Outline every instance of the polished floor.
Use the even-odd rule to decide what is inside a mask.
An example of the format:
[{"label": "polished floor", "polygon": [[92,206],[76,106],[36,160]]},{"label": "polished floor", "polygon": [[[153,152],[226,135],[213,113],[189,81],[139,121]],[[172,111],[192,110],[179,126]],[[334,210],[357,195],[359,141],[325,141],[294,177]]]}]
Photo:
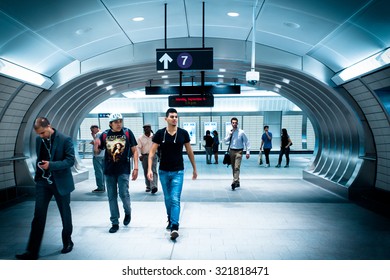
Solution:
[{"label": "polished floor", "polygon": [[[129,226],[120,225],[119,231],[114,234],[108,232],[110,225],[108,204],[106,194],[95,194],[91,192],[95,187],[93,173],[90,171],[90,179],[77,184],[76,191],[72,193],[72,206],[74,228],[73,239],[75,246],[70,254],[61,254],[61,222],[55,202],[50,203],[47,225],[40,254],[42,260],[247,260],[390,260],[390,219],[359,206],[322,188],[302,180],[302,171],[308,164],[310,155],[292,155],[290,168],[275,168],[276,156],[271,154],[271,168],[266,168],[257,164],[257,156],[253,155],[249,160],[242,160],[241,187],[235,191],[231,190],[231,169],[221,164],[206,165],[204,155],[197,155],[198,177],[195,181],[191,180],[192,169],[186,157],[186,172],[182,199],[180,236],[176,242],[171,241],[166,230],[166,216],[161,189],[155,194],[146,193],[142,173],[138,179],[130,184],[132,207],[132,220]],[[13,260],[15,254],[24,251],[29,233],[35,201],[31,198],[0,211],[0,259]],[[92,171],[91,158],[83,160],[88,169]]]}]

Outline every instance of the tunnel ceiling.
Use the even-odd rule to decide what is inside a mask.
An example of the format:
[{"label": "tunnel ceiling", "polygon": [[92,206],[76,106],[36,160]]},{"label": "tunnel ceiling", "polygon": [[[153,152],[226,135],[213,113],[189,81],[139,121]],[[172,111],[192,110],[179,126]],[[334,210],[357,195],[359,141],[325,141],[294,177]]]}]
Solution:
[{"label": "tunnel ceiling", "polygon": [[[301,0],[297,1],[285,0],[220,0],[201,1],[197,0],[157,0],[153,1],[91,0],[44,1],[40,0],[1,0],[0,5],[0,23],[2,27],[0,34],[0,58],[50,77],[68,65],[74,63],[79,64],[99,56],[122,48],[136,46],[146,42],[164,39],[164,3],[167,3],[167,39],[202,37],[202,2],[205,3],[205,24],[204,29],[206,38],[229,39],[244,41],[252,41],[252,16],[253,6],[257,3],[255,11],[256,19],[255,38],[258,45],[264,46],[299,57],[309,57],[321,63],[333,72],[337,72],[388,47],[390,43],[388,12],[389,4],[387,0],[333,0],[321,1]],[[240,15],[236,17],[228,16],[227,12],[235,12]],[[144,21],[132,21],[138,17],[143,17]],[[99,68],[104,68],[104,62]],[[359,42],[358,49],[355,42]]]}]

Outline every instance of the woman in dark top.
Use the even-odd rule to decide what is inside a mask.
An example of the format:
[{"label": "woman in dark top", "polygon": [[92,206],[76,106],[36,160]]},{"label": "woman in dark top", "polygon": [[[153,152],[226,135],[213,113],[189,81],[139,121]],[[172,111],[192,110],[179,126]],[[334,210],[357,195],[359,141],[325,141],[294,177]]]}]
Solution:
[{"label": "woman in dark top", "polygon": [[281,163],[283,155],[284,153],[286,157],[286,165],[283,167],[288,168],[289,166],[289,162],[290,160],[289,155],[290,151],[290,147],[292,144],[292,142],[287,132],[287,129],[283,128],[282,130],[281,139],[281,144],[279,156],[278,163],[275,167],[279,168],[280,166],[281,168]]},{"label": "woman in dark top", "polygon": [[214,164],[218,164],[218,156],[219,146],[220,142],[219,141],[218,133],[215,129],[213,132],[213,140],[212,153],[214,154],[214,158],[215,160]]}]

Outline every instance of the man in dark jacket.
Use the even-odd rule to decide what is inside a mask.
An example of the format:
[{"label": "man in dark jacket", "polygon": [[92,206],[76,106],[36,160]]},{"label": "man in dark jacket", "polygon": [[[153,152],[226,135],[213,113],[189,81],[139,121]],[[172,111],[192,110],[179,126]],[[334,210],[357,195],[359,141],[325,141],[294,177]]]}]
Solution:
[{"label": "man in dark jacket", "polygon": [[62,235],[63,248],[60,252],[64,254],[72,251],[74,245],[71,238],[73,228],[70,204],[70,194],[75,188],[73,177],[71,172],[71,168],[75,161],[74,148],[72,139],[53,128],[47,118],[40,117],[35,120],[34,127],[35,131],[38,136],[36,139],[36,153],[37,157],[35,178],[36,186],[36,198],[34,216],[31,227],[31,230],[26,252],[25,253],[16,255],[16,259],[27,260],[38,259],[44,232],[48,208],[50,200],[54,195],[61,217],[63,226]]}]

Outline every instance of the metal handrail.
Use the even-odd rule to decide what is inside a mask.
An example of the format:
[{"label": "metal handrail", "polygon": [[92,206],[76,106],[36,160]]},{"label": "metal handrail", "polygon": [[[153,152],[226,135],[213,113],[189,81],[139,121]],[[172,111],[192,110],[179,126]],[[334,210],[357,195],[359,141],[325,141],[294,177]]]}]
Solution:
[{"label": "metal handrail", "polygon": [[15,161],[24,160],[30,158],[26,156],[18,156],[20,157],[15,157],[0,159],[0,162]]}]

